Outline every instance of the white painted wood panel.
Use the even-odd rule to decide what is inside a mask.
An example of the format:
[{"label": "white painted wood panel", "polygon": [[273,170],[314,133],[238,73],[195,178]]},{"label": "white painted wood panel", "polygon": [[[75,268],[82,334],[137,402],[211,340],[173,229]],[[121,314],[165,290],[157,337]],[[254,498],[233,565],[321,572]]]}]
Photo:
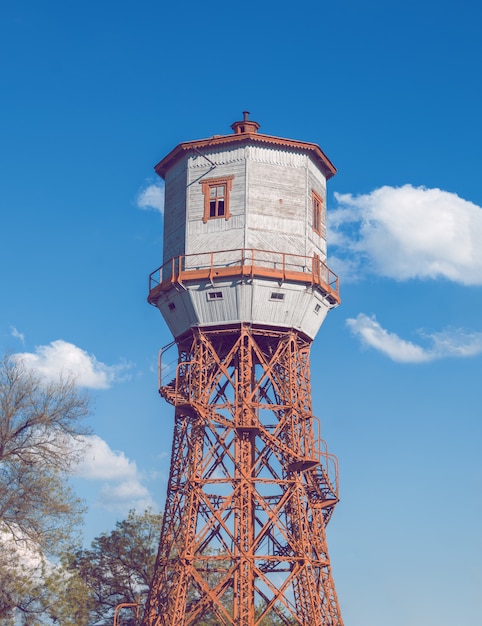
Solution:
[{"label": "white painted wood panel", "polygon": [[222,325],[249,321],[254,324],[270,327],[275,326],[297,329],[314,338],[328,311],[331,307],[324,298],[321,292],[296,283],[285,283],[280,286],[279,282],[263,279],[256,279],[252,281],[203,281],[199,283],[184,283],[184,289],[172,288],[169,292],[162,294],[157,304],[175,337],[179,336],[193,326],[203,326]]},{"label": "white painted wood panel", "polygon": [[246,146],[235,146],[237,147],[226,149],[220,148],[216,149],[204,148],[190,156],[188,164],[189,169],[198,169],[205,170],[212,167],[210,161],[217,166],[235,163],[236,161],[243,162],[246,160]]},{"label": "white painted wood panel", "polygon": [[262,146],[258,145],[251,145],[247,147],[247,158],[252,161],[256,161],[262,163],[266,163],[286,166],[290,168],[306,168],[309,157],[305,153],[288,148],[266,147]]},{"label": "white painted wood panel", "polygon": [[185,159],[170,169],[166,176],[165,185],[164,230],[163,263],[174,257],[184,253],[185,249],[186,231],[186,206],[187,202],[186,189],[186,184],[187,176]]},{"label": "white painted wood panel", "polygon": [[[317,255],[324,262],[326,258],[326,239],[313,231],[312,216],[312,194],[314,190],[322,199],[326,210],[326,179],[307,153],[287,146],[280,148],[247,141],[230,149],[202,148],[202,155],[195,151],[185,155],[166,172],[166,186],[164,244],[164,261],[180,255],[185,256],[185,269],[204,269],[210,266],[210,253],[214,253],[218,266],[240,265],[240,252],[242,248],[276,252],[280,255],[257,254],[256,264],[271,269],[280,269],[284,258],[285,269],[311,273],[313,255]],[[203,280],[172,288],[160,296],[158,306],[176,338],[193,326],[207,326],[246,322],[268,326],[293,327],[314,338],[330,306],[318,288],[313,289],[304,281],[281,284],[268,278],[242,279],[218,281],[214,270],[211,282]],[[204,220],[204,199],[202,181],[232,177],[228,219],[220,218]]]}]

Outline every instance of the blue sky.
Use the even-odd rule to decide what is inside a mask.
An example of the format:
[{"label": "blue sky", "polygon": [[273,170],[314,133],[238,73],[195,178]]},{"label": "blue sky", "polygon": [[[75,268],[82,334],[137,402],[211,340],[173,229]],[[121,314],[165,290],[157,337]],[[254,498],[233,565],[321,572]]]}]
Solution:
[{"label": "blue sky", "polygon": [[312,349],[313,405],[330,448],[339,457],[341,501],[327,531],[336,585],[346,626],[447,626],[482,623],[482,498],[482,427],[480,383],[482,370],[482,152],[480,63],[482,58],[481,9],[477,3],[347,1],[283,5],[278,2],[192,3],[85,1],[81,3],[23,1],[4,4],[0,14],[0,209],[0,264],[1,270],[0,347],[25,356],[26,362],[46,375],[70,368],[93,396],[91,448],[74,484],[89,506],[85,530],[86,541],[111,527],[132,507],[163,506],[169,462],[173,410],[157,396],[156,352],[172,339],[159,313],[146,303],[148,274],[162,263],[162,189],[152,167],[179,142],[232,132],[229,125],[247,108],[264,133],[318,143],[339,170],[329,184],[329,265],[340,274],[342,306],[330,313]]}]

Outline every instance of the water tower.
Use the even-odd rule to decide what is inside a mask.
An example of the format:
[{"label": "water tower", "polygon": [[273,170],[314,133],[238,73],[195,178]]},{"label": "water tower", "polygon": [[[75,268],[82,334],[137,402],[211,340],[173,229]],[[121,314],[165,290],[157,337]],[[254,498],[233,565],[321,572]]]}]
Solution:
[{"label": "water tower", "polygon": [[316,144],[261,134],[257,123],[245,112],[242,120],[232,124],[233,133],[179,144],[154,169],[165,181],[164,250],[163,265],[150,275],[149,302],[160,310],[175,339],[177,369],[167,380],[161,363],[160,394],[176,408],[170,472],[159,552],[143,620],[145,626],[187,626],[207,622],[220,625],[261,626],[268,624],[342,626],[324,531],[337,502],[337,463],[320,436],[318,419],[312,415],[309,353],[311,344],[329,309],[339,305],[338,280],[326,265],[326,181],[336,173],[335,167]]}]

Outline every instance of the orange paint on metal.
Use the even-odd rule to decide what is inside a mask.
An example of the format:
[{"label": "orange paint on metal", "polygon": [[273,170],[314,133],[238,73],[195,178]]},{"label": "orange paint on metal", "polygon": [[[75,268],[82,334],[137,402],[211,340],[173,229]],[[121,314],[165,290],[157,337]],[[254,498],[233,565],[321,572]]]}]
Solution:
[{"label": "orange paint on metal", "polygon": [[318,420],[312,415],[309,356],[311,341],[294,330],[272,329],[240,324],[229,328],[193,329],[178,341],[179,360],[175,379],[159,389],[164,398],[176,408],[170,476],[158,557],[143,620],[143,626],[192,626],[208,615],[218,624],[228,626],[261,626],[265,617],[277,617],[281,623],[317,626],[343,626],[333,582],[325,530],[338,499],[337,461],[320,438]]},{"label": "orange paint on metal", "polygon": [[116,606],[114,612],[114,623],[113,621],[114,626],[118,626],[118,618],[120,610],[127,608],[133,609],[134,607],[136,610],[136,624],[139,617],[140,607],[140,603],[139,601],[136,603],[121,603]]},{"label": "orange paint on metal", "polygon": [[[148,302],[155,305],[161,292],[170,289],[173,284],[183,285],[183,282],[209,280],[214,286],[216,279],[241,278],[265,278],[319,287],[333,304],[340,304],[338,276],[333,272],[316,256],[311,257],[254,249],[235,250],[178,256],[171,259],[150,274]],[[228,254],[233,256],[228,263],[222,259]],[[198,260],[197,268],[194,260]],[[289,269],[291,266],[298,269]]]}]

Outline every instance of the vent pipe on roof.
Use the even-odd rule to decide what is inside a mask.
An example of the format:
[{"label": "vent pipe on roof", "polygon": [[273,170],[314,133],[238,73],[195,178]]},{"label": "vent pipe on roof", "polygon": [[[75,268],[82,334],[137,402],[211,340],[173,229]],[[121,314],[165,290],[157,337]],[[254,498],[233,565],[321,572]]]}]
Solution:
[{"label": "vent pipe on roof", "polygon": [[243,120],[234,122],[231,126],[235,134],[239,134],[256,133],[260,127],[258,123],[254,121],[250,121],[248,118],[249,114],[249,111],[243,111]]}]

